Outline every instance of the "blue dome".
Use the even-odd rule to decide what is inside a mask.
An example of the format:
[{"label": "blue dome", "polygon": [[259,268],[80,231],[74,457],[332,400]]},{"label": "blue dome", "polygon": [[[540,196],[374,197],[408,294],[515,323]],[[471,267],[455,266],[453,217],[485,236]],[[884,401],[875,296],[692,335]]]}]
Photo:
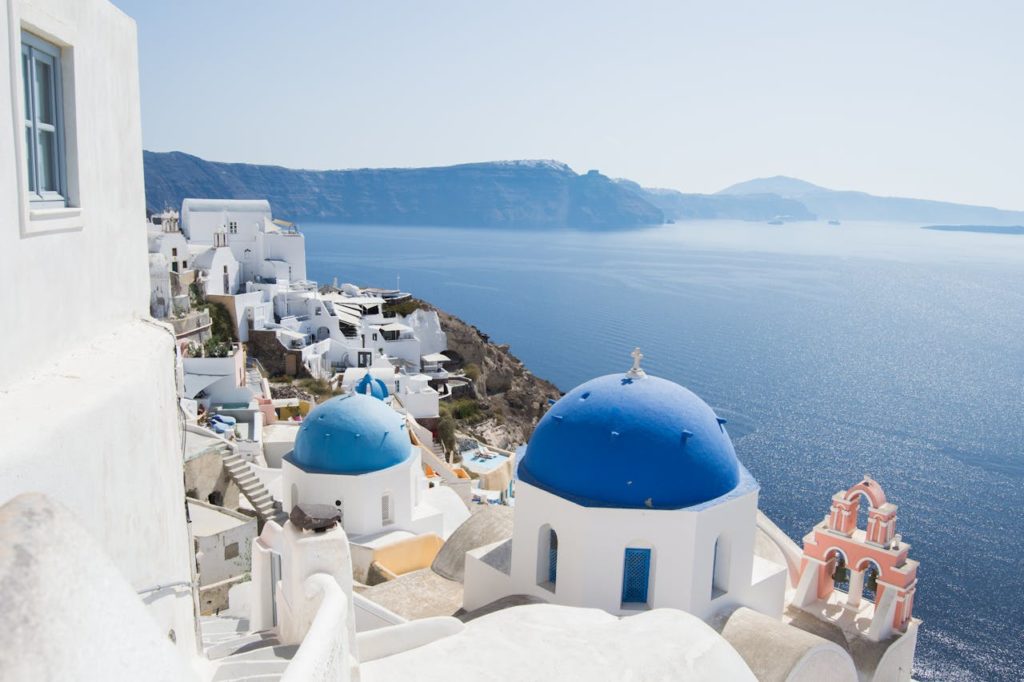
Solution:
[{"label": "blue dome", "polygon": [[332,398],[314,408],[305,418],[299,428],[289,460],[304,470],[322,473],[354,475],[381,470],[403,462],[411,456],[412,448],[404,419],[386,404],[370,396],[354,393]]},{"label": "blue dome", "polygon": [[653,376],[632,377],[626,373],[599,377],[575,388],[555,403],[537,425],[518,470],[520,479],[584,506],[632,508],[678,509],[706,502],[732,491],[740,483],[740,466],[729,436],[711,408],[695,394],[676,383]]},{"label": "blue dome", "polygon": [[368,371],[355,387],[355,391],[361,394],[369,395],[379,400],[383,400],[388,397],[389,393],[386,385],[380,378],[373,378]]}]

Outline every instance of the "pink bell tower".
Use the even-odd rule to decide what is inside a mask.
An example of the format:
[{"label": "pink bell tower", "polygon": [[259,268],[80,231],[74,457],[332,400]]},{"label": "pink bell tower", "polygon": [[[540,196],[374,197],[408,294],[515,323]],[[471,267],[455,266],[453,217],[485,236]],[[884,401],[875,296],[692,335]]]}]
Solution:
[{"label": "pink bell tower", "polygon": [[[795,579],[796,593],[793,604],[870,641],[880,641],[896,634],[905,633],[912,621],[912,610],[917,581],[918,562],[908,558],[910,548],[895,531],[897,506],[889,502],[881,486],[866,474],[863,480],[847,490],[833,494],[829,514],[805,537],[800,573]],[[864,498],[869,506],[866,529],[857,528],[858,512]]]}]

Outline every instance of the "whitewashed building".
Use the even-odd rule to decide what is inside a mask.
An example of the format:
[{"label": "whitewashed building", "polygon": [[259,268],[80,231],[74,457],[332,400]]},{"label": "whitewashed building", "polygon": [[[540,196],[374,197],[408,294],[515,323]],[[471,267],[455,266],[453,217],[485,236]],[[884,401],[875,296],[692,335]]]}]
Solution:
[{"label": "whitewashed building", "polygon": [[[20,527],[20,537],[5,536],[3,546],[22,548],[16,564],[2,563],[3,583],[21,587],[4,593],[0,675],[14,679],[115,679],[115,669],[141,657],[173,674],[173,648],[185,662],[198,653],[190,541],[185,518],[181,438],[175,381],[175,335],[149,317],[149,293],[136,30],[133,20],[105,0],[5,0],[0,5],[0,217],[0,254],[6,286],[0,288],[0,313],[6,324],[0,339],[0,403],[5,439],[0,455],[0,503],[34,509],[34,526],[11,526],[14,516],[4,515],[5,533]],[[147,643],[115,656],[110,647],[123,647],[126,628]],[[37,492],[59,502],[64,511],[41,512]],[[123,603],[125,593],[135,601],[134,609],[105,611]],[[110,570],[115,580],[93,581],[103,570]]]},{"label": "whitewashed building", "polygon": [[285,456],[282,466],[284,509],[290,509],[300,502],[327,504],[339,509],[347,535],[357,538],[387,531],[403,530],[416,534],[432,532],[441,535],[445,532],[443,514],[424,500],[427,486],[418,449],[411,444],[404,419],[378,397],[355,392],[330,399],[314,408],[300,426],[292,452]]},{"label": "whitewashed building", "polygon": [[537,426],[528,447],[520,449],[513,538],[491,552],[512,554],[506,573],[483,556],[467,558],[465,607],[471,610],[513,593],[533,595],[554,603],[601,608],[609,613],[626,614],[653,608],[679,608],[705,619],[718,611],[743,605],[775,618],[781,617],[787,569],[754,554],[758,484],[738,461],[722,421],[699,397],[673,382],[647,375],[637,367],[625,374],[609,375],[582,384],[556,403]]},{"label": "whitewashed building", "polygon": [[264,200],[194,199],[190,198],[183,201],[181,213],[181,230],[191,245],[215,245],[219,233],[223,234],[230,249],[241,266],[242,281],[273,280],[279,282],[304,281],[306,276],[305,248],[303,234],[273,220],[269,202]]}]

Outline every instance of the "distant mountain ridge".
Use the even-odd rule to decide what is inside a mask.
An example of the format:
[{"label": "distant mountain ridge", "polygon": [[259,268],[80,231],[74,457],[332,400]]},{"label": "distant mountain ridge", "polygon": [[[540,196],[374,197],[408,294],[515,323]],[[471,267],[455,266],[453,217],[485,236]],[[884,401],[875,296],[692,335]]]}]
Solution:
[{"label": "distant mountain ridge", "polygon": [[821,219],[870,220],[921,222],[968,223],[992,225],[1017,225],[1024,221],[1024,212],[930,200],[878,196],[856,191],[831,190],[799,179],[784,176],[776,176],[768,178],[760,178],[736,184],[719,191],[716,195],[731,197],[770,194],[797,201]]},{"label": "distant mountain ridge", "polygon": [[213,162],[180,152],[145,152],[144,158],[147,207],[153,211],[179,206],[185,197],[267,198],[278,215],[298,220],[318,220],[342,223],[550,229],[570,228],[594,230],[631,228],[678,220],[725,219],[753,221],[788,220],[869,220],[1002,226],[1024,224],[1024,212],[927,200],[876,196],[861,192],[833,190],[787,176],[754,179],[736,184],[713,194],[696,194],[667,189],[646,188],[628,179],[613,180],[595,171],[579,175],[563,162],[551,160],[515,160],[463,164],[445,167],[336,170],[305,170],[263,165]]},{"label": "distant mountain ridge", "polygon": [[185,197],[267,198],[276,214],[298,220],[318,220],[360,224],[427,225],[485,227],[613,229],[664,223],[664,212],[643,197],[594,171],[581,175],[558,161],[504,161],[431,168],[332,170],[296,170],[275,166],[211,162],[180,152],[158,153],[145,151],[144,158],[147,207],[153,211],[179,206]]}]

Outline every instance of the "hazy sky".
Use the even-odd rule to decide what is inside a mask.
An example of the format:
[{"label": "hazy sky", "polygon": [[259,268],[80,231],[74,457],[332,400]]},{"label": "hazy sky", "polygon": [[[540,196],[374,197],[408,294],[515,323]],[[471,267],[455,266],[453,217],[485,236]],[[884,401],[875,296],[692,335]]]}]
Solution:
[{"label": "hazy sky", "polygon": [[517,158],[555,158],[582,172],[593,168],[650,185],[707,193],[751,177],[788,174],[830,187],[1024,209],[1024,2],[866,1],[598,1],[281,0],[114,0],[139,23],[144,146],[155,151],[181,150],[210,159],[313,168],[416,166]]}]

